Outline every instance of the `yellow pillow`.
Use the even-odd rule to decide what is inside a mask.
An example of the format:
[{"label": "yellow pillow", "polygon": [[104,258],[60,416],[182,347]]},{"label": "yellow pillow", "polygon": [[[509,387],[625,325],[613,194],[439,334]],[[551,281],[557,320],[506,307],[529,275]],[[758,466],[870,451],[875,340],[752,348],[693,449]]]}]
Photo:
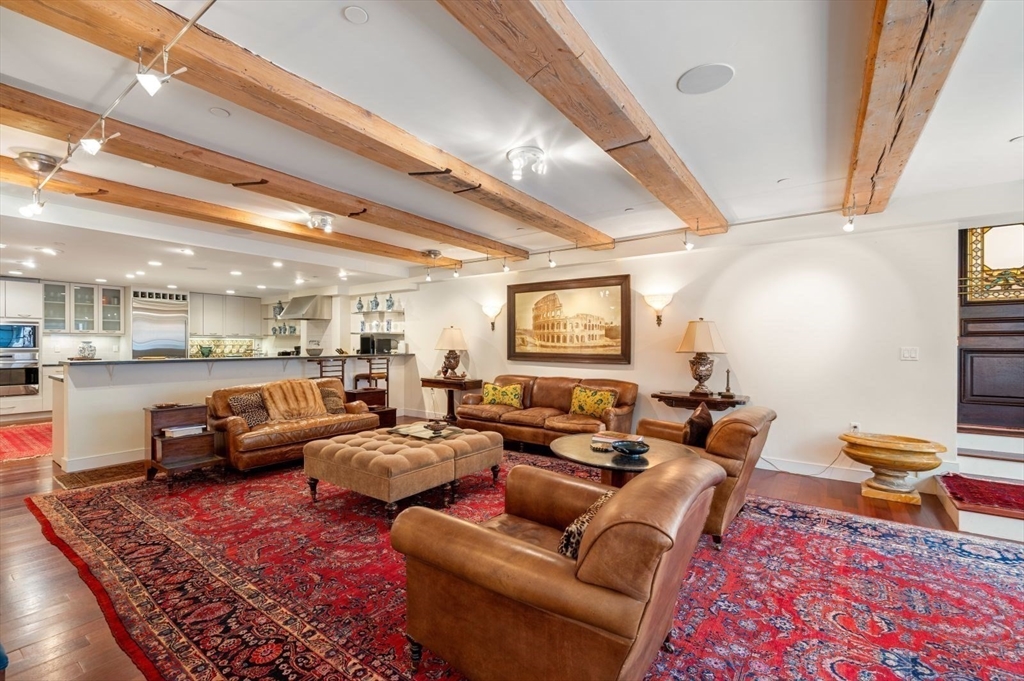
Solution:
[{"label": "yellow pillow", "polygon": [[505,386],[501,386],[491,383],[485,383],[483,387],[483,395],[482,404],[488,404],[505,405],[514,407],[520,410],[523,406],[522,401],[522,396],[523,388],[522,384],[512,384]]},{"label": "yellow pillow", "polygon": [[614,390],[606,390],[594,389],[576,385],[573,390],[570,410],[571,414],[585,415],[600,418],[605,409],[614,407],[618,393]]}]

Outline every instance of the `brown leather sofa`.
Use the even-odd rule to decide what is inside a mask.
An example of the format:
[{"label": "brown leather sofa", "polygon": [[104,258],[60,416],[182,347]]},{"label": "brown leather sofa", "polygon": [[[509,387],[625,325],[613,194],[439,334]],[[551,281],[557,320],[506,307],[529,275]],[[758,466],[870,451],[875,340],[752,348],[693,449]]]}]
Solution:
[{"label": "brown leather sofa", "polygon": [[[303,458],[303,448],[306,443],[348,433],[376,429],[379,425],[379,416],[368,412],[366,405],[360,402],[346,404],[346,414],[331,414],[326,411],[319,393],[320,388],[333,388],[344,396],[344,389],[339,378],[319,378],[315,379],[294,379],[263,384],[245,385],[216,390],[207,398],[208,424],[211,430],[223,433],[229,465],[236,470],[245,471],[256,467]],[[250,428],[244,418],[235,415],[228,401],[230,397],[251,392],[261,392],[272,420]]]},{"label": "brown leather sofa", "polygon": [[[498,375],[492,383],[503,386],[519,383],[523,385],[523,409],[517,409],[511,406],[482,404],[482,394],[466,394],[456,410],[458,427],[499,432],[507,440],[545,445],[560,437],[571,434],[599,432],[603,430],[630,432],[632,428],[632,416],[639,386],[634,383],[607,379],[584,379],[561,377],[538,377],[518,375]],[[573,390],[578,385],[594,389],[611,389],[617,391],[616,406],[605,410],[600,418],[569,413]]]},{"label": "brown leather sofa", "polygon": [[[769,408],[753,406],[738,409],[715,423],[709,433],[705,448],[694,447],[701,457],[720,465],[727,473],[727,479],[716,488],[710,512],[705,523],[704,532],[712,535],[716,548],[721,549],[722,537],[729,525],[743,507],[750,478],[763,449],[772,422],[777,414]],[[682,442],[685,435],[685,424],[649,419],[640,419],[636,434],[678,442]]]},{"label": "brown leather sofa", "polygon": [[699,459],[678,459],[656,466],[627,483],[597,512],[582,536],[577,560],[556,552],[563,530],[610,488],[603,485],[527,466],[516,466],[507,478],[505,513],[479,525],[426,508],[413,507],[400,514],[392,528],[392,546],[407,557],[407,628],[415,668],[423,645],[475,681],[572,679],[577,680],[641,680],[670,631],[680,588],[710,505],[714,488],[725,476],[721,467]]}]

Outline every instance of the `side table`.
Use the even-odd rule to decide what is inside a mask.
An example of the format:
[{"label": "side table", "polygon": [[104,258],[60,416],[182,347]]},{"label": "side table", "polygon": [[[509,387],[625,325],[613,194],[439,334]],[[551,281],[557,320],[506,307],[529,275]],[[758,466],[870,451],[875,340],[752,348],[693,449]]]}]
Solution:
[{"label": "side table", "polygon": [[721,411],[746,404],[750,398],[744,395],[739,395],[729,398],[713,395],[704,396],[692,395],[688,392],[662,391],[651,395],[651,397],[673,408],[696,409],[701,403],[705,403],[710,411]]},{"label": "side table", "polygon": [[215,432],[208,430],[198,434],[175,437],[168,437],[163,434],[163,429],[175,426],[207,425],[207,409],[205,405],[185,405],[163,408],[144,407],[145,433],[146,470],[147,480],[153,480],[159,471],[165,472],[169,486],[173,486],[173,477],[176,472],[211,466],[224,466],[227,458],[216,455]]},{"label": "side table", "polygon": [[456,421],[454,402],[454,392],[481,389],[483,384],[482,379],[457,379],[435,378],[421,378],[421,386],[424,388],[439,388],[447,391],[447,413],[444,419],[449,423],[455,423]]}]

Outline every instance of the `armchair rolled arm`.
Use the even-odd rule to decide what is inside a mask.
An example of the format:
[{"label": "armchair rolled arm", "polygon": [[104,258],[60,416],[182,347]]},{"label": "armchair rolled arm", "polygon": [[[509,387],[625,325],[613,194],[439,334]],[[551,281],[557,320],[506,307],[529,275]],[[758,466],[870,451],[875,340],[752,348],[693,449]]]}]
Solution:
[{"label": "armchair rolled arm", "polygon": [[250,429],[245,419],[239,416],[229,416],[223,419],[209,418],[209,426],[212,430],[224,432],[231,436],[235,436],[249,432]]},{"label": "armchair rolled arm", "polygon": [[370,412],[368,405],[364,401],[359,400],[351,402],[344,403],[344,409],[347,414],[365,414]]},{"label": "armchair rolled arm", "polygon": [[617,407],[612,407],[605,409],[602,413],[601,419],[608,430],[623,432],[630,432],[632,428],[632,414],[634,410],[634,405],[625,405]]},{"label": "armchair rolled arm", "polygon": [[506,513],[563,531],[604,493],[614,488],[597,483],[530,466],[522,465],[513,468],[509,473],[506,484]]},{"label": "armchair rolled arm", "polygon": [[683,443],[686,436],[687,426],[683,423],[678,423],[645,418],[640,420],[637,427],[637,434],[643,436],[667,440],[678,443]]},{"label": "armchair rolled arm", "polygon": [[520,540],[431,509],[412,507],[401,513],[392,526],[391,542],[394,549],[412,559],[444,571],[458,578],[522,603],[581,622],[624,637],[633,637],[645,604],[621,593],[577,580],[575,562]]},{"label": "armchair rolled arm", "polygon": [[482,394],[476,393],[465,393],[462,398],[461,404],[466,405],[474,405],[481,404],[483,398]]}]

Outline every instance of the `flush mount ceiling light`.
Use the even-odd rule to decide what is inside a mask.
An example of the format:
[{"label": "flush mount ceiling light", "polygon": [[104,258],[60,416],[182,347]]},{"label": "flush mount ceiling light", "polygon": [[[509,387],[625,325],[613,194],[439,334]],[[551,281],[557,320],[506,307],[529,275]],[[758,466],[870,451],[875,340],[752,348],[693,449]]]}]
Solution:
[{"label": "flush mount ceiling light", "polygon": [[26,205],[19,208],[19,213],[26,218],[31,218],[41,214],[46,203],[40,201],[40,189],[34,189],[33,194],[32,203]]},{"label": "flush mount ceiling light", "polygon": [[333,223],[334,215],[325,212],[315,211],[310,213],[308,221],[308,227],[315,229],[320,229],[327,233],[331,233],[333,230]]},{"label": "flush mount ceiling light", "polygon": [[367,12],[362,8],[354,5],[344,8],[343,13],[345,19],[354,24],[361,25],[367,23],[369,18]]},{"label": "flush mount ceiling light", "polygon": [[183,66],[171,73],[168,72],[168,60],[169,54],[167,46],[162,50],[161,54],[163,62],[163,72],[155,71],[152,68],[152,61],[149,67],[143,65],[142,60],[142,46],[138,47],[138,72],[136,76],[137,81],[146,91],[151,96],[155,96],[164,84],[170,81],[173,77],[181,74],[187,71],[187,67]]},{"label": "flush mount ceiling light", "polygon": [[29,151],[20,152],[14,160],[16,164],[34,173],[42,175],[55,171],[59,167],[60,159],[50,155],[42,153]]},{"label": "flush mount ceiling light", "polygon": [[231,116],[231,112],[229,110],[219,107],[212,107],[208,110],[211,115],[222,118],[228,118]]},{"label": "flush mount ceiling light", "polygon": [[85,151],[91,155],[96,155],[107,141],[121,136],[119,131],[108,137],[105,132],[105,118],[100,118],[100,138],[85,138],[81,140],[79,144]]},{"label": "flush mount ceiling light", "polygon": [[681,75],[678,80],[676,86],[679,91],[685,94],[705,94],[720,89],[730,82],[735,74],[735,70],[732,66],[722,63],[700,65],[690,69]]},{"label": "flush mount ceiling light", "polygon": [[538,175],[542,175],[546,174],[547,170],[545,155],[544,151],[537,147],[528,146],[514,148],[507,153],[507,158],[512,164],[513,168],[512,179],[517,181],[522,178],[522,172],[525,167],[529,166],[533,172]]}]

